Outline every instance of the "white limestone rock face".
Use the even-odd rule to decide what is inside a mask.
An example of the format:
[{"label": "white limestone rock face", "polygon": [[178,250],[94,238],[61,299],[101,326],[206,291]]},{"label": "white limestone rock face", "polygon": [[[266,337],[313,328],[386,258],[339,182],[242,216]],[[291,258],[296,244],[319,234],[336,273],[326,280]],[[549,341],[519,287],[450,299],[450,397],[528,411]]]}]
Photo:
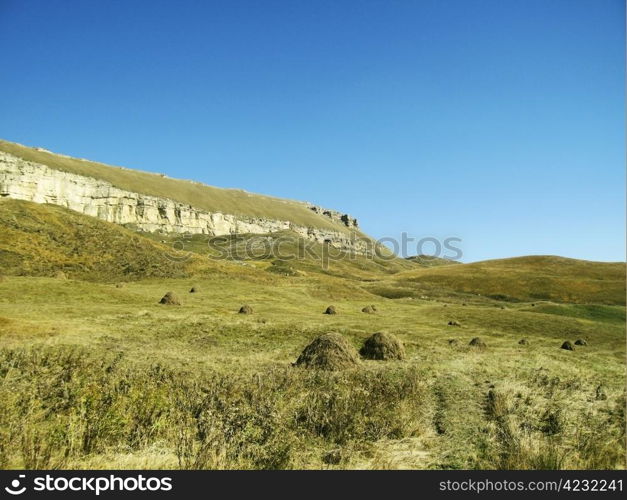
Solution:
[{"label": "white limestone rock face", "polygon": [[[305,238],[322,243],[327,242],[336,247],[361,253],[365,252],[368,244],[343,232],[295,225],[288,221],[254,218],[216,212],[210,213],[170,199],[151,196],[120,189],[105,181],[52,169],[44,165],[27,161],[0,151],[0,196],[40,203],[54,204],[116,224],[131,225],[140,230],[150,232],[205,234],[212,236],[246,233],[258,234],[269,233],[290,229]],[[357,221],[345,214],[310,205],[310,209],[348,227],[357,227]]]}]

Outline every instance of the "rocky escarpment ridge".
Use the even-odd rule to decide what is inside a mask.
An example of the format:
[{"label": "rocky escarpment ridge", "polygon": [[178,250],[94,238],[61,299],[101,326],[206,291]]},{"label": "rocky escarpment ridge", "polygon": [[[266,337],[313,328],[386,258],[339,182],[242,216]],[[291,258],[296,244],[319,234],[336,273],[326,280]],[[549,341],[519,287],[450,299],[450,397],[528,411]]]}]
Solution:
[{"label": "rocky escarpment ridge", "polygon": [[358,220],[354,218],[347,214],[344,214],[338,211],[326,209],[312,204],[308,204],[308,207],[315,213],[322,215],[342,224],[348,227],[358,228]]},{"label": "rocky escarpment ridge", "polygon": [[311,210],[334,221],[338,226],[338,230],[300,226],[288,221],[249,217],[239,215],[204,211],[175,200],[147,195],[118,188],[107,181],[57,170],[42,164],[31,162],[10,154],[0,151],[0,196],[40,203],[56,204],[113,223],[130,226],[142,231],[153,232],[202,234],[213,236],[244,233],[261,234],[291,230],[308,239],[322,243],[326,242],[343,249],[363,252],[367,250],[369,244],[345,229],[357,227],[357,221],[345,214],[309,204]]}]

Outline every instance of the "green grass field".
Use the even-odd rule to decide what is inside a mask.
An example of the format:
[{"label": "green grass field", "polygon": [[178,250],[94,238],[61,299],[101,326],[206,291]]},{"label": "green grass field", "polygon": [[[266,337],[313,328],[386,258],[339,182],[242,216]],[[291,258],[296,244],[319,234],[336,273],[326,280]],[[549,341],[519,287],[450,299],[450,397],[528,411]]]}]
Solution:
[{"label": "green grass field", "polygon": [[[625,468],[625,266],[542,257],[431,267],[432,263],[393,260],[343,259],[322,270],[316,259],[278,261],[274,259],[209,259],[206,242],[198,238],[187,242],[187,259],[172,260],[170,239],[157,241],[79,214],[69,221],[63,208],[0,201],[0,263],[3,275],[0,284],[0,466],[6,468],[440,468],[450,469]],[[406,345],[406,361],[363,361],[354,369],[331,372],[292,367],[303,348],[320,333],[341,332],[357,349],[373,331],[392,332]],[[169,290],[180,296],[181,306],[164,306],[157,302]],[[582,338],[589,343],[572,351],[560,349],[562,342]],[[487,343],[485,350],[467,346],[475,336]],[[253,306],[253,315],[236,314],[242,304]],[[231,251],[247,239],[244,235],[228,242]],[[362,307],[375,303],[377,314],[363,314]],[[321,314],[330,304],[337,306],[338,315]],[[54,276],[60,269],[69,279]]]}]

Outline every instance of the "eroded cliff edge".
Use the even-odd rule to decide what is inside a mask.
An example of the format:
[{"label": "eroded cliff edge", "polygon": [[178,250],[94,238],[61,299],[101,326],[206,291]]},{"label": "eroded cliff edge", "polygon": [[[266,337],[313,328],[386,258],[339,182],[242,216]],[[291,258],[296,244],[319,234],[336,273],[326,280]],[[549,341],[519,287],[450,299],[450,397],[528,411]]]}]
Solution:
[{"label": "eroded cliff edge", "polygon": [[308,208],[315,213],[332,221],[338,226],[338,230],[302,226],[286,220],[279,220],[216,212],[209,212],[175,200],[153,196],[121,189],[104,180],[62,171],[0,151],[0,196],[40,203],[56,204],[109,222],[133,227],[141,231],[154,232],[204,234],[211,236],[246,233],[261,234],[290,230],[305,238],[322,243],[327,242],[344,249],[361,253],[367,250],[368,245],[357,231],[357,220],[346,214],[309,204]]}]

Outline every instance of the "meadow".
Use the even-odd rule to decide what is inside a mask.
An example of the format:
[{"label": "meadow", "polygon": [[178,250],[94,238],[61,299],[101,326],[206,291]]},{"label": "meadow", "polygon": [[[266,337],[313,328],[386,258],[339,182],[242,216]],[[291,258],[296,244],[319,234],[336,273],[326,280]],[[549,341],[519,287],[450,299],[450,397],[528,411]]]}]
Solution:
[{"label": "meadow", "polygon": [[[11,228],[0,240],[0,261],[4,275],[0,281],[0,465],[4,468],[198,468],[278,469],[300,468],[417,469],[608,469],[625,467],[625,334],[624,267],[550,258],[484,264],[480,274],[475,264],[424,265],[401,260],[340,260],[323,269],[313,261],[279,261],[269,258],[215,261],[203,254],[206,243],[192,241],[187,259],[161,261],[169,240],[156,236],[151,239],[81,215],[81,231],[52,222],[62,209],[21,203],[9,205],[15,217],[4,216],[4,225]],[[293,366],[300,353],[318,335],[337,331],[358,350],[369,334],[385,330],[402,341],[408,357],[401,361],[361,361],[353,368],[334,372]],[[585,339],[588,344],[570,351],[559,348],[565,340]],[[168,290],[177,295],[182,305],[163,305],[158,302]],[[574,283],[565,301],[562,282],[569,275]],[[530,280],[505,279],[514,268]],[[143,256],[143,266],[128,267],[137,252]],[[546,284],[544,297],[535,298],[537,281]],[[473,337],[484,339],[484,349],[467,345]],[[42,238],[34,250],[26,233]],[[237,314],[243,304],[251,305],[253,314]],[[361,312],[366,305],[376,305],[375,315]],[[328,305],[336,306],[337,315],[322,314]],[[103,262],[112,270],[108,280]]]},{"label": "meadow", "polygon": [[[582,318],[578,306],[522,303],[502,309],[490,301],[472,305],[408,299],[388,300],[359,297],[285,277],[283,287],[230,279],[150,280],[116,285],[47,278],[10,277],[1,282],[0,329],[2,333],[1,462],[4,467],[61,467],[322,468],[610,468],[624,466],[624,310],[616,306],[601,306],[602,319]],[[409,359],[395,362],[363,361],[359,368],[340,372],[313,371],[290,366],[310,340],[322,333],[336,330],[358,347],[370,332],[390,331],[405,343]],[[163,306],[156,302],[167,289],[180,294],[182,306]],[[569,352],[559,348],[563,339],[587,338],[589,345]],[[476,335],[484,339],[488,348],[479,350],[466,345]],[[376,315],[363,314],[360,307],[373,301],[379,307]],[[336,317],[321,313],[330,301],[339,308]],[[252,304],[253,315],[236,314],[241,303]],[[446,325],[450,318],[460,321],[461,328]],[[186,291],[193,284],[202,291],[192,294]],[[517,344],[522,337],[529,340],[528,347]],[[451,347],[448,339],[459,339],[459,345]]]}]

